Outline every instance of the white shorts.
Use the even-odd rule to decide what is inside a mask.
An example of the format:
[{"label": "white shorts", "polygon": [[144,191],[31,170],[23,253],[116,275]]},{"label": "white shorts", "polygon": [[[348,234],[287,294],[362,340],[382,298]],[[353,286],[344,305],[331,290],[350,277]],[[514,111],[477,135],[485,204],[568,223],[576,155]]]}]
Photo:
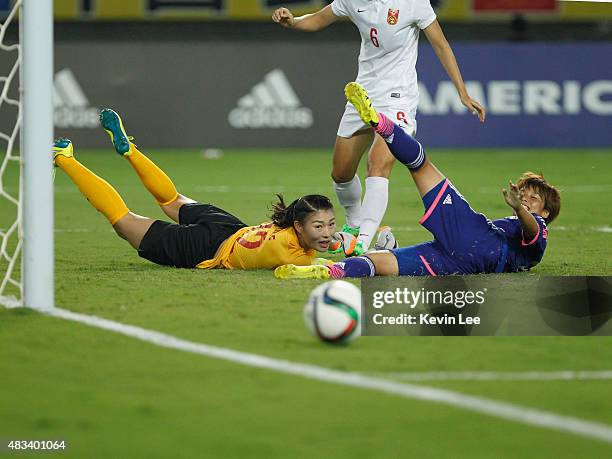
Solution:
[{"label": "white shorts", "polygon": [[[416,108],[410,108],[397,106],[378,109],[378,112],[382,113],[403,128],[411,135],[415,136],[417,128],[417,123],[415,118],[416,114]],[[351,138],[356,132],[371,128],[363,122],[352,104],[347,103],[346,107],[338,128],[337,136],[345,138]]]}]

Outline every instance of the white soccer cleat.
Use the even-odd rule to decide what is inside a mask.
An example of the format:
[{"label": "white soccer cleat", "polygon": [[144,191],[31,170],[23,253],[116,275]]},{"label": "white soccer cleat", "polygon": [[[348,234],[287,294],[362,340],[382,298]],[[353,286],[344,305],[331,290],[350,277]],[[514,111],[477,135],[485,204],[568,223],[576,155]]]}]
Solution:
[{"label": "white soccer cleat", "polygon": [[375,250],[390,250],[394,249],[398,247],[398,243],[389,226],[385,226],[380,228],[378,238],[375,244]]}]

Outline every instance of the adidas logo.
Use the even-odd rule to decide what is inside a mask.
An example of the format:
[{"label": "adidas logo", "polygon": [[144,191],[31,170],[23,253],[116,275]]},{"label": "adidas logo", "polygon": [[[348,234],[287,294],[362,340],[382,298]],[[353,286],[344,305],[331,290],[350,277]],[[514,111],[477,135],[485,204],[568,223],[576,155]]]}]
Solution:
[{"label": "adidas logo", "polygon": [[450,194],[447,194],[443,202],[443,205],[452,205],[452,199]]},{"label": "adidas logo", "polygon": [[99,124],[98,118],[99,108],[90,106],[89,102],[73,73],[70,69],[63,69],[56,73],[54,79],[53,101],[54,105],[54,118],[55,126],[59,128],[97,128]]},{"label": "adidas logo", "polygon": [[238,100],[237,107],[230,111],[228,118],[229,124],[236,129],[252,128],[298,128],[305,129],[310,128],[313,124],[312,110],[303,106],[282,70],[276,69],[265,75],[263,81],[255,85],[249,93]]}]

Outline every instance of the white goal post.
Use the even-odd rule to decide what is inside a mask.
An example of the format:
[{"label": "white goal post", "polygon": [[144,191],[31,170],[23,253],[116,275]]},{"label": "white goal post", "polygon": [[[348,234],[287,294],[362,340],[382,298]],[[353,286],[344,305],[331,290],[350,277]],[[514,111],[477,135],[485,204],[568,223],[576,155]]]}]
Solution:
[{"label": "white goal post", "polygon": [[[7,306],[25,306],[40,310],[54,309],[54,213],[52,167],[53,113],[52,97],[53,93],[53,0],[15,0],[14,5],[15,10],[9,16],[19,13],[19,49],[16,66],[20,64],[19,113],[15,128],[11,136],[3,135],[9,145],[4,153],[6,158],[10,159],[13,141],[20,127],[21,133],[19,192],[18,200],[17,223],[19,229],[17,249],[8,256],[8,272],[0,273],[3,289],[8,283],[19,286],[20,298],[12,297],[5,296],[0,288],[0,300]],[[21,279],[15,279],[16,263],[21,256]],[[5,87],[1,93],[5,97],[12,78],[2,78]],[[3,251],[8,244],[3,240]],[[3,24],[3,33],[8,24]]]}]

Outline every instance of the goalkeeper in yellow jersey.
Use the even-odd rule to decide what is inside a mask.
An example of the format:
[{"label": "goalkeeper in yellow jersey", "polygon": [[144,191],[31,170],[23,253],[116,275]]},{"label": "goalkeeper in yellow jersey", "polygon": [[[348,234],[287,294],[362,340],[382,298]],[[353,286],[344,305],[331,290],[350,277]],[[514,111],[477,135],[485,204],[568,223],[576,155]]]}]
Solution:
[{"label": "goalkeeper in yellow jersey", "polygon": [[66,173],[92,205],[106,217],[119,236],[128,241],[140,256],[158,264],[183,268],[272,269],[285,264],[308,265],[313,264],[317,252],[327,252],[335,231],[335,218],[332,204],[327,197],[319,195],[306,195],[286,205],[281,195],[273,208],[272,221],[255,226],[249,226],[233,215],[211,204],[202,204],[178,193],[171,179],[133,144],[127,136],[119,115],[111,109],[104,109],[100,114],[101,125],[110,136],[116,152],[130,163],[145,187],[153,196],[165,214],[176,223],[172,223],[140,216],[130,211],[117,191],[107,182],[92,172],[75,159],[71,141],[64,138],[56,140],[54,146],[54,164]]}]

